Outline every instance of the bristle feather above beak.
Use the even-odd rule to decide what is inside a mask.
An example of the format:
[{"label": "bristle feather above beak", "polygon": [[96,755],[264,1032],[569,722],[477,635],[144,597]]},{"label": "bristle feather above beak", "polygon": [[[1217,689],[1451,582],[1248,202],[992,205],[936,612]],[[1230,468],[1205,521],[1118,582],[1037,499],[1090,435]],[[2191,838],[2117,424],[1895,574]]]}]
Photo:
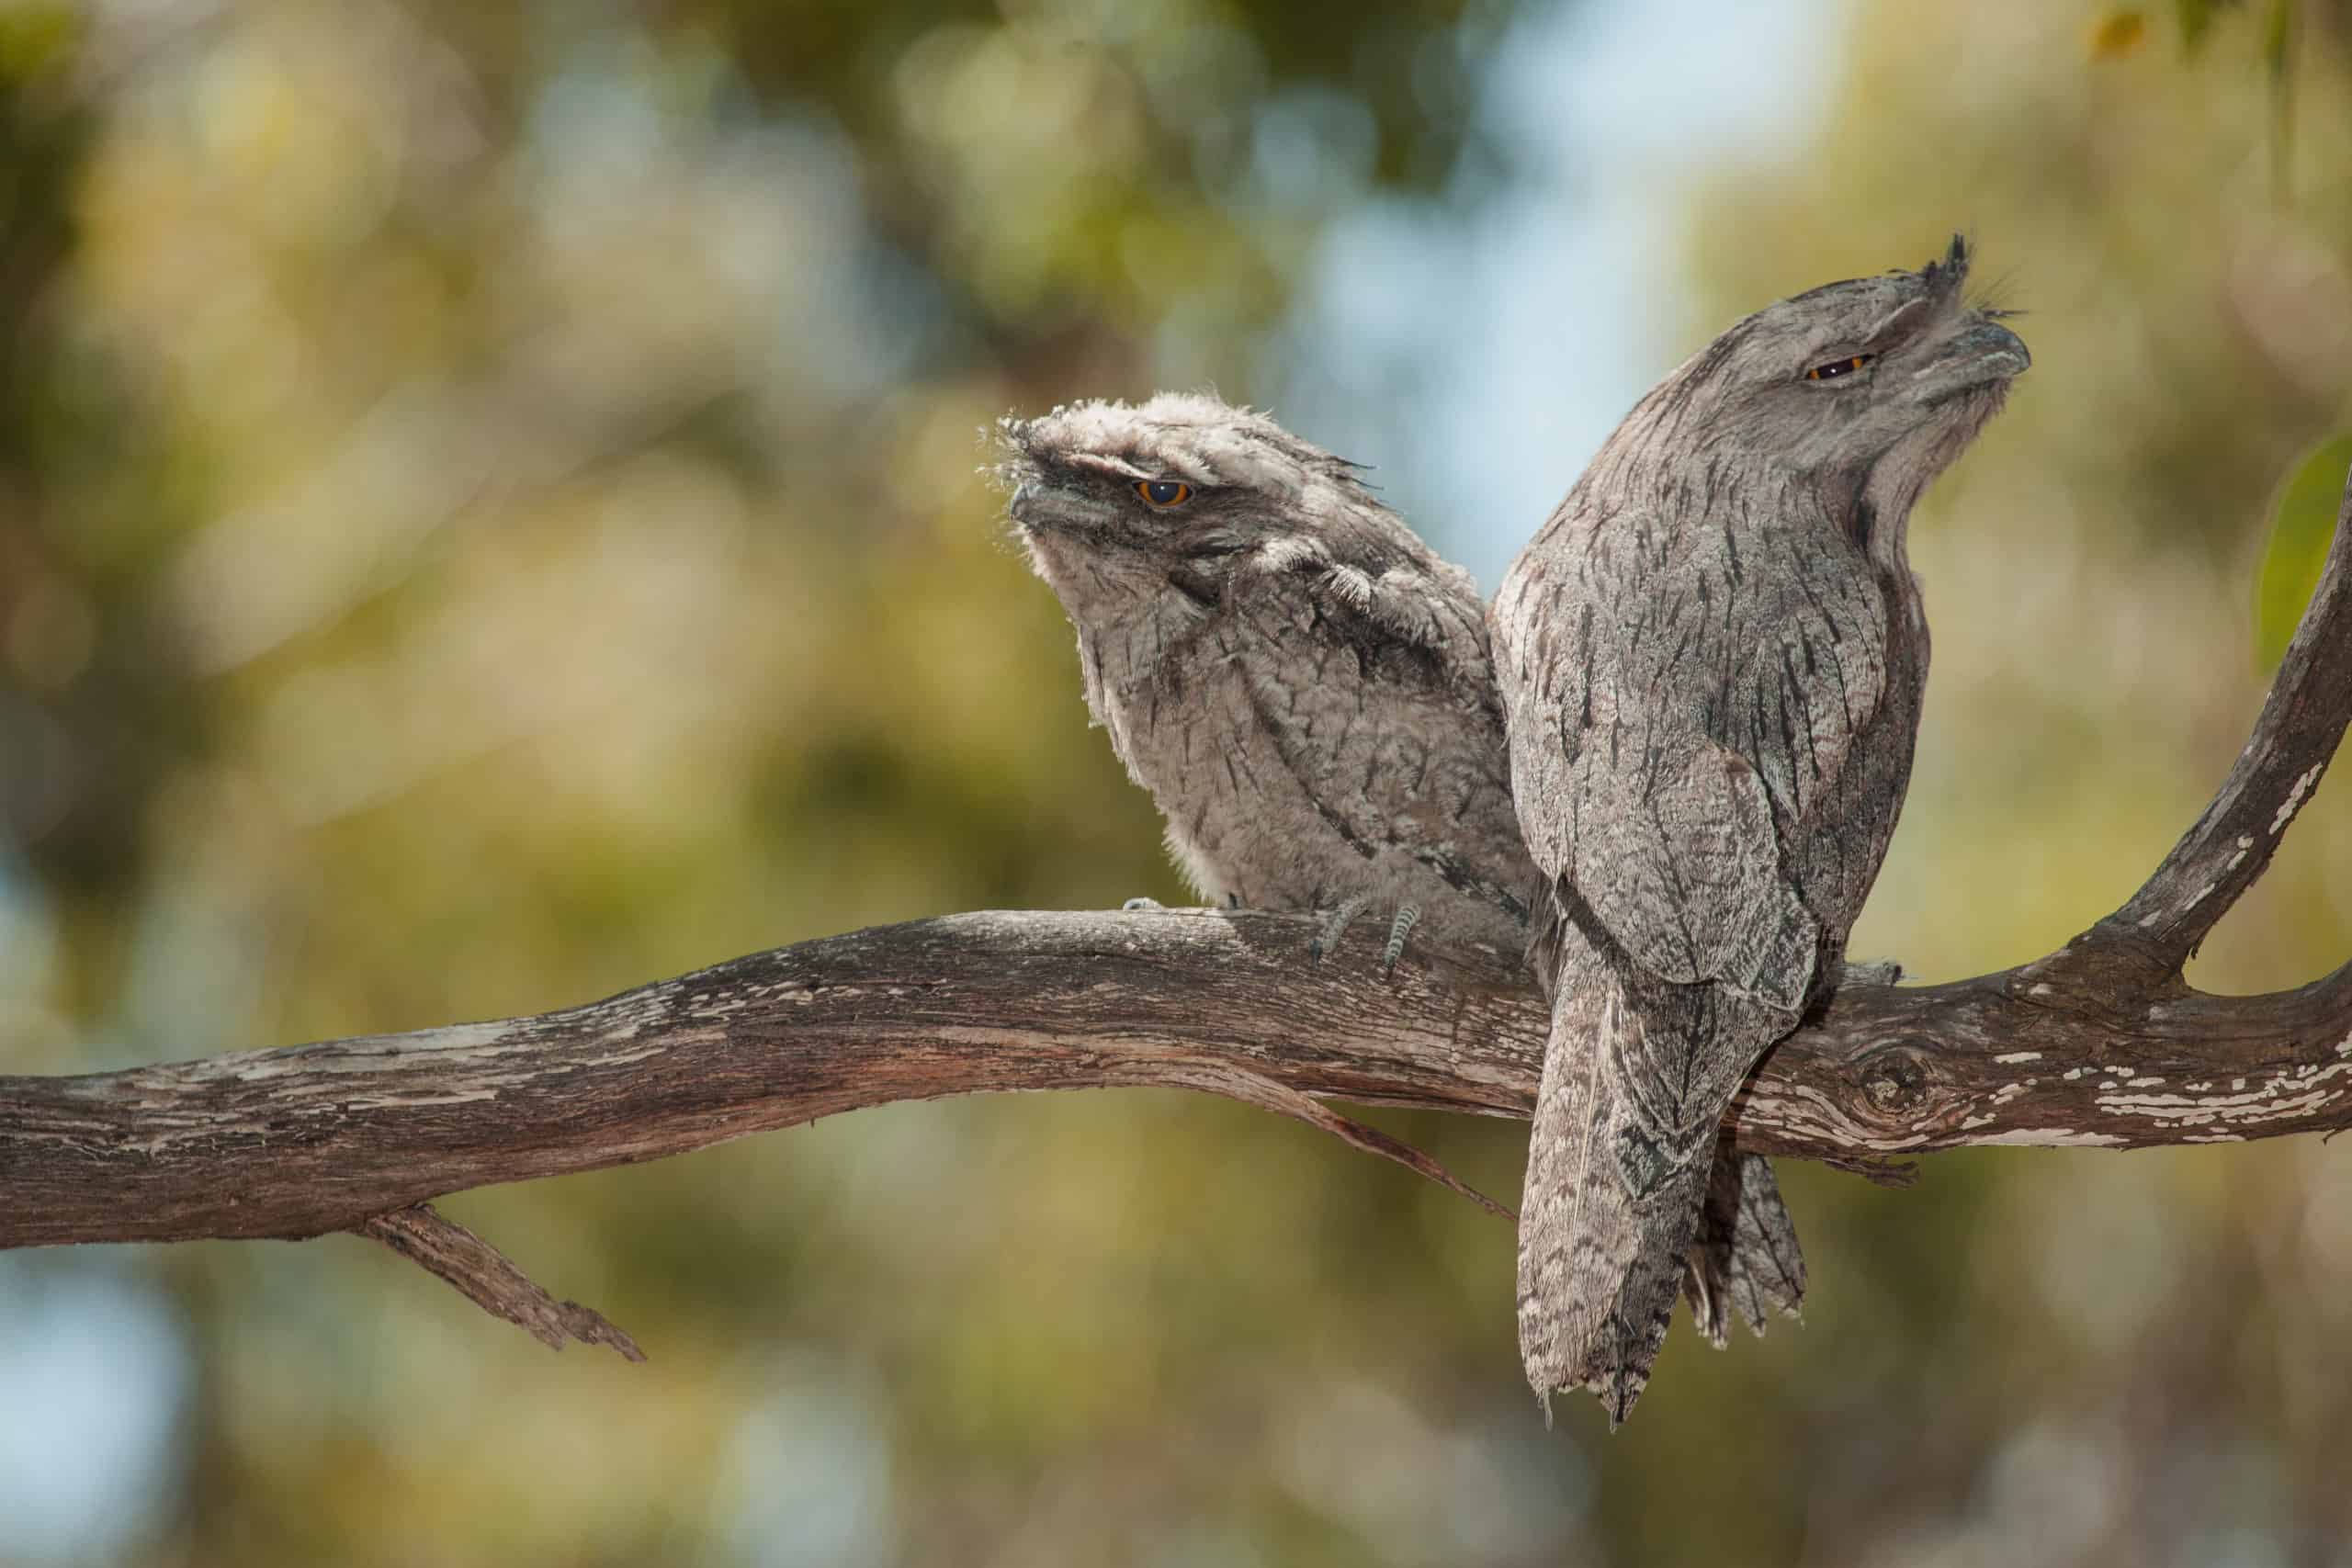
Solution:
[{"label": "bristle feather above beak", "polygon": [[1928,288],[1930,298],[1941,304],[1956,300],[1966,279],[1971,261],[1969,244],[1965,235],[1955,232],[1945,254],[1940,260],[1931,260],[1922,270],[1922,276]]}]

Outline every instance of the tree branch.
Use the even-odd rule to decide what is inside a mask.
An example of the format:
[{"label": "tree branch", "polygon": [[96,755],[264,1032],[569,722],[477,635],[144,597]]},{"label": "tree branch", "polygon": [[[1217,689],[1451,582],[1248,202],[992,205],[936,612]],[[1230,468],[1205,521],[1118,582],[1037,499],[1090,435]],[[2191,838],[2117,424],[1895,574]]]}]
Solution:
[{"label": "tree branch", "polygon": [[[0,1247],[207,1237],[302,1237],[351,1229],[384,1241],[553,1344],[568,1337],[636,1348],[600,1316],[546,1296],[483,1242],[419,1206],[449,1191],[648,1160],[868,1105],[989,1091],[1149,1085],[1204,1089],[1280,1110],[1425,1169],[1421,1156],[1319,1105],[1326,1099],[1524,1117],[1535,1090],[1546,1015],[1511,954],[1425,953],[1386,976],[1369,941],[1308,967],[1309,919],[1265,913],[1152,909],[1127,913],[973,913],[855,932],[746,957],[562,1012],[70,1077],[0,1077]],[[2253,736],[2213,804],[2130,902],[2060,952],[2018,968],[1936,987],[1849,986],[1764,1062],[1731,1117],[1740,1147],[1851,1166],[1895,1154],[1986,1144],[2143,1146],[2337,1130],[2352,1124],[2352,964],[2298,990],[2232,998],[2194,992],[2179,973],[2190,950],[2263,867],[2352,718],[2352,490],[2324,576]]]},{"label": "tree branch", "polygon": [[2287,827],[2317,786],[2337,747],[2352,704],[2352,477],[2323,571],[2282,661],[2252,736],[2214,799],[2138,892],[2088,935],[2099,945],[2119,949],[2144,945],[2145,959],[2167,971],[2179,970],[2222,916],[2265,871]]},{"label": "tree branch", "polygon": [[633,1362],[647,1359],[632,1338],[593,1310],[569,1301],[558,1303],[502,1254],[471,1231],[445,1218],[428,1205],[422,1204],[371,1218],[357,1230],[447,1281],[485,1311],[516,1325],[552,1348],[560,1349],[569,1341],[607,1345]]}]

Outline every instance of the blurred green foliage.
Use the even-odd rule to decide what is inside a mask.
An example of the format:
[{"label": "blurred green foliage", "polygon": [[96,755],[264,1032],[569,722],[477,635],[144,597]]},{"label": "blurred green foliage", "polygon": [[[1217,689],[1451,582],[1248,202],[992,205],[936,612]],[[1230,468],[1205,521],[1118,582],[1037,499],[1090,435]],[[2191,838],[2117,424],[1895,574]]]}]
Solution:
[{"label": "blurred green foliage", "polygon": [[[1461,213],[1526,175],[1479,107],[1497,62],[1577,39],[1544,6],[1035,0],[571,6],[254,1],[217,6],[20,4],[0,11],[0,1070],[64,1072],[551,1007],[794,938],[957,908],[1179,898],[1151,807],[1086,724],[1067,626],[1002,537],[979,432],[1003,411],[1204,382],[1263,401],[1329,235],[1368,209]],[[0,1497],[67,1509],[107,1409],[161,1409],[154,1455],[66,1557],[143,1562],[1513,1563],[1661,1561],[2327,1562],[2345,1538],[2352,1179],[2319,1144],[2132,1156],[2001,1150],[1936,1160],[1912,1192],[1788,1170],[1817,1281],[1806,1322],[1713,1356],[1679,1335],[1636,1422],[1612,1438],[1583,1406],[1544,1430],[1514,1363],[1509,1230],[1443,1193],[1253,1111],[1175,1095],[1125,1094],[898,1107],[646,1168],[465,1195],[449,1204],[558,1291],[607,1310],[654,1358],[555,1357],[356,1240],[0,1258]],[[2263,687],[2235,651],[2276,478],[2352,415],[2352,102],[2340,6],[2296,6],[2290,188],[2275,191],[2262,19],[2223,9],[2198,49],[2084,58],[2095,8],[2010,1],[1808,11],[1835,71],[1787,157],[1732,149],[1697,186],[1655,191],[1658,282],[1688,345],[1794,288],[1922,260],[1965,223],[2037,356],[2010,409],[1916,519],[1938,655],[1912,802],[1857,943],[1936,978],[2030,958],[2113,907],[2193,817],[2241,743]],[[2352,951],[2352,814],[2331,782],[2194,973],[2220,990],[2299,983]],[[1386,1118],[1484,1190],[1510,1193],[1524,1134],[1506,1122]],[[70,1359],[62,1324],[99,1302],[147,1303],[147,1354]],[[1526,535],[1539,519],[1430,514],[1432,536]],[[1595,368],[1566,325],[1529,318],[1567,379]],[[0,1561],[59,1558],[1,1504]],[[1394,309],[1446,315],[1444,287],[1396,293]]]},{"label": "blurred green foliage", "polygon": [[2338,436],[2324,442],[2290,468],[2270,510],[2268,534],[2257,579],[2255,617],[2258,663],[2263,670],[2273,670],[2283,657],[2316,585],[2352,479],[2352,436]]},{"label": "blurred green foliage", "polygon": [[[2258,65],[2267,83],[2269,103],[2268,145],[2276,190],[2283,194],[2291,183],[2290,164],[2293,148],[2295,70],[2306,23],[2301,0],[2264,0],[2260,6]],[[2149,30],[2145,13],[2138,7],[2118,7],[2099,17],[2092,29],[2089,51],[2095,59],[2118,59],[2129,55],[2143,43]],[[2182,56],[2193,59],[2201,52],[2222,12],[2253,10],[2247,0],[2177,0],[2173,8]],[[2312,8],[2324,23],[2341,27],[2342,7],[2324,1]]]}]

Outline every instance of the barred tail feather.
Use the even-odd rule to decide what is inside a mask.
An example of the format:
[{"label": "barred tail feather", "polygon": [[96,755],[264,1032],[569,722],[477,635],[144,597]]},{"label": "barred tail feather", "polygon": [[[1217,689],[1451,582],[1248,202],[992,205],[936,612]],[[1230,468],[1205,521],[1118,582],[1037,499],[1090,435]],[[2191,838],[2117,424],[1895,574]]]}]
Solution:
[{"label": "barred tail feather", "polygon": [[1770,1162],[1761,1156],[1736,1154],[1727,1135],[1718,1144],[1697,1233],[1689,1255],[1684,1288],[1698,1328],[1719,1348],[1726,1344],[1729,1312],[1735,1309],[1756,1335],[1764,1333],[1768,1310],[1774,1308],[1792,1317],[1800,1316],[1807,1276],[1792,1220],[1781,1200]]},{"label": "barred tail feather", "polygon": [[1539,1395],[1579,1386],[1600,1394],[1615,1425],[1637,1401],[1663,1343],[1700,1220],[1714,1152],[1712,1137],[1687,1148],[1651,1134],[1623,1081],[1623,1064],[1644,1055],[1638,1034],[1644,1024],[1618,976],[1597,965],[1558,975],[1520,1223],[1518,1314],[1523,1364]]}]

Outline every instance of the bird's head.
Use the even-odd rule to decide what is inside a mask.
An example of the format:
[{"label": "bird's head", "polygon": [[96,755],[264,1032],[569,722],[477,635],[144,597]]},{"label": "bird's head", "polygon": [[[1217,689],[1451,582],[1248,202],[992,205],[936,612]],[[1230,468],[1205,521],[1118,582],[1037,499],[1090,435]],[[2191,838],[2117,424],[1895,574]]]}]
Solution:
[{"label": "bird's head", "polygon": [[2011,380],[2030,366],[2030,354],[1996,310],[1963,297],[1971,255],[1965,239],[1955,236],[1946,255],[1920,269],[1829,284],[1771,305],[1731,327],[1644,399],[1619,434],[1632,439],[1624,457],[1697,450],[1708,457],[1768,463],[1818,481],[1824,492],[1908,506],[2002,405]]},{"label": "bird's head", "polygon": [[1202,394],[1161,393],[1138,405],[1096,400],[1069,405],[1032,420],[1006,419],[999,427],[1002,457],[995,474],[1010,493],[1009,516],[1038,570],[1066,600],[1087,585],[1158,592],[1171,581],[1196,599],[1206,595],[1252,553],[1280,538],[1347,527],[1351,519],[1375,506],[1349,463],[1293,436],[1265,416]]}]

